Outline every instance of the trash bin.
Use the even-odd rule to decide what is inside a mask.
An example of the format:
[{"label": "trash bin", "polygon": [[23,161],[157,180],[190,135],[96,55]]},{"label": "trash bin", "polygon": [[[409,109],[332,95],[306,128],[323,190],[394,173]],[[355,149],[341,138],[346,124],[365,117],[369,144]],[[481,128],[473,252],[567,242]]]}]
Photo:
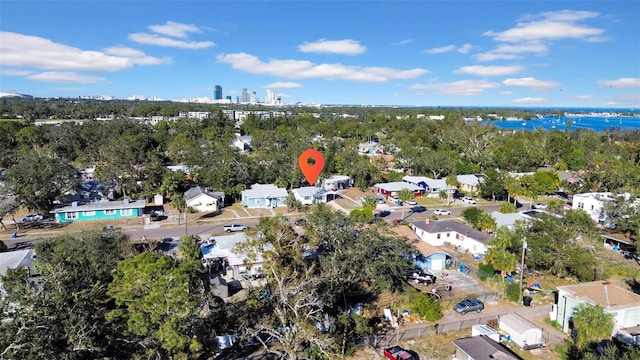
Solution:
[{"label": "trash bin", "polygon": [[526,306],[530,306],[532,301],[532,297],[530,296],[524,296],[523,299],[523,305]]}]

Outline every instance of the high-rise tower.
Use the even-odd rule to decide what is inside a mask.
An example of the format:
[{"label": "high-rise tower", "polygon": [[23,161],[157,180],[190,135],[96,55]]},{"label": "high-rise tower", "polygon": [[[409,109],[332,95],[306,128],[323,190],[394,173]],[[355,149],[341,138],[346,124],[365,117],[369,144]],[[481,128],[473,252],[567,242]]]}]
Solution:
[{"label": "high-rise tower", "polygon": [[223,98],[222,91],[222,87],[219,85],[215,85],[214,90],[214,99],[216,100],[220,100]]}]

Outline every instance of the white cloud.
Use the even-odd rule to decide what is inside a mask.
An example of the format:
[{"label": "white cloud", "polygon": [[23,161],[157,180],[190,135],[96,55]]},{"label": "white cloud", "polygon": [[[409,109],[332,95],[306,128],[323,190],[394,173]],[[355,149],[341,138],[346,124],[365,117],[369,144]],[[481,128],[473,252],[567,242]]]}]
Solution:
[{"label": "white cloud", "polygon": [[491,51],[474,55],[475,58],[479,61],[507,60],[520,59],[522,54],[529,53],[536,55],[542,55],[547,53],[549,49],[547,45],[537,41],[530,41],[517,44],[501,44]]},{"label": "white cloud", "polygon": [[561,85],[559,82],[539,80],[532,77],[525,77],[523,78],[509,78],[504,80],[503,85],[522,87],[528,88],[534,90],[547,90],[555,88]]},{"label": "white cloud", "polygon": [[309,43],[305,42],[297,47],[300,52],[311,53],[324,53],[348,55],[357,55],[366,52],[366,47],[362,45],[357,41],[349,39],[341,40],[329,40],[321,39],[317,41]]},{"label": "white cloud", "polygon": [[454,45],[447,45],[449,46],[438,47],[424,50],[423,52],[431,54],[437,54],[449,52],[456,50],[456,46]]},{"label": "white cloud", "polygon": [[524,97],[526,98],[515,99],[511,101],[511,103],[516,104],[536,104],[545,103],[547,100],[543,98],[528,97]]},{"label": "white cloud", "polygon": [[32,73],[31,71],[18,69],[8,68],[0,68],[0,75],[9,76],[24,76],[28,75]]},{"label": "white cloud", "polygon": [[503,91],[498,94],[505,96],[513,95],[513,92],[511,91]]},{"label": "white cloud", "polygon": [[467,74],[481,76],[498,76],[511,75],[519,72],[523,70],[523,67],[519,65],[505,66],[485,66],[476,65],[472,66],[465,66],[461,67],[454,71],[454,73],[459,74]]},{"label": "white cloud", "polygon": [[437,54],[450,52],[455,51],[464,54],[468,53],[473,47],[471,44],[465,43],[465,44],[459,47],[453,44],[441,47],[439,47],[428,49],[423,50],[422,52],[430,54]]},{"label": "white cloud", "polygon": [[127,47],[119,46],[104,49],[104,53],[111,55],[124,57],[129,58],[132,63],[136,64],[145,65],[168,64],[172,62],[172,59],[169,57],[162,58],[158,58],[146,55],[145,53],[139,50]]},{"label": "white cloud", "polygon": [[562,10],[554,12],[544,12],[538,15],[531,16],[520,22],[513,28],[501,32],[487,31],[483,35],[488,36],[492,36],[494,40],[502,42],[510,42],[515,43],[525,41],[556,40],[563,39],[587,39],[600,36],[604,33],[603,29],[577,24],[580,21],[599,16],[599,14],[594,12]]},{"label": "white cloud", "polygon": [[57,72],[53,71],[51,72],[45,72],[31,75],[27,76],[28,79],[45,82],[62,83],[73,83],[84,84],[103,83],[108,81],[104,78],[79,74],[74,72]]},{"label": "white cloud", "polygon": [[216,45],[214,42],[208,41],[192,41],[180,40],[167,37],[163,37],[155,34],[141,33],[132,33],[134,34],[129,34],[128,38],[132,41],[139,43],[164,47],[173,47],[185,49],[202,49],[211,47]]},{"label": "white cloud", "polygon": [[276,82],[262,86],[262,88],[277,89],[286,89],[299,88],[303,87],[303,85],[299,83],[293,82]]},{"label": "white cloud", "polygon": [[153,32],[171,37],[186,38],[188,37],[188,33],[200,33],[202,32],[197,26],[188,24],[179,23],[171,21],[167,21],[164,25],[151,25],[147,27]]},{"label": "white cloud", "polygon": [[296,79],[319,78],[331,80],[344,80],[362,82],[383,82],[394,79],[412,79],[429,72],[428,70],[419,68],[407,70],[400,70],[384,67],[371,67],[349,66],[341,64],[315,64],[309,61],[303,60],[271,60],[268,62],[261,61],[258,57],[245,53],[234,53],[232,54],[221,54],[217,56],[217,61],[220,63],[230,64],[234,69],[243,71],[249,73],[267,75]]},{"label": "white cloud", "polygon": [[575,96],[575,100],[590,100],[594,98],[592,95],[577,95],[579,96]]},{"label": "white cloud", "polygon": [[392,45],[397,46],[401,46],[406,45],[412,42],[414,40],[410,39],[405,39],[397,42],[392,43]]},{"label": "white cloud", "polygon": [[468,44],[465,44],[456,50],[460,53],[465,54],[469,52],[473,47],[472,45],[467,43]]},{"label": "white cloud", "polygon": [[616,80],[602,80],[598,82],[598,84],[614,88],[623,88],[636,87],[640,87],[640,78],[620,78]]},{"label": "white cloud", "polygon": [[[10,32],[0,32],[0,62],[1,66],[30,67],[47,70],[92,71],[116,71],[130,68],[135,64],[155,64],[166,63],[168,59],[159,59],[148,56],[141,52],[137,52],[135,56],[131,58],[122,54],[110,54],[106,52],[85,50],[54,42],[48,39],[39,37]],[[137,50],[129,49],[129,56]]]},{"label": "white cloud", "polygon": [[491,82],[483,80],[464,80],[447,83],[419,84],[412,85],[410,89],[419,90],[437,90],[439,94],[459,96],[475,96],[480,94],[486,90],[492,89],[500,87],[500,83]]}]

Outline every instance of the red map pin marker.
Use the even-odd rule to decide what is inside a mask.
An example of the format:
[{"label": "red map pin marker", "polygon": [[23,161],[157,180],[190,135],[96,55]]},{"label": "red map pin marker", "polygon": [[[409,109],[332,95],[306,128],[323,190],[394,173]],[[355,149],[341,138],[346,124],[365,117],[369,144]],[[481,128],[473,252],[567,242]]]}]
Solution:
[{"label": "red map pin marker", "polygon": [[[324,166],[324,158],[322,154],[318,151],[314,149],[308,149],[303,152],[299,157],[298,162],[300,168],[303,174],[310,185],[313,185],[318,177],[322,171]],[[309,164],[309,159],[312,159],[316,162],[313,164]]]}]

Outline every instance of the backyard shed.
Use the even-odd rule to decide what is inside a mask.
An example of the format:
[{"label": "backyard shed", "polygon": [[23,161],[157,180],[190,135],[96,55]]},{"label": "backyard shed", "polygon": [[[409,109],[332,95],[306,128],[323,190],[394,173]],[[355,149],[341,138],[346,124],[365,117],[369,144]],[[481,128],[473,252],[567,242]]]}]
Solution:
[{"label": "backyard shed", "polygon": [[477,324],[472,326],[472,334],[470,335],[475,336],[484,335],[497,342],[500,342],[500,334],[494,329],[487,325],[481,324]]},{"label": "backyard shed", "polygon": [[542,330],[523,318],[516,314],[508,314],[501,317],[499,321],[499,329],[507,332],[510,336],[510,340],[525,350],[545,347],[542,338]]}]

